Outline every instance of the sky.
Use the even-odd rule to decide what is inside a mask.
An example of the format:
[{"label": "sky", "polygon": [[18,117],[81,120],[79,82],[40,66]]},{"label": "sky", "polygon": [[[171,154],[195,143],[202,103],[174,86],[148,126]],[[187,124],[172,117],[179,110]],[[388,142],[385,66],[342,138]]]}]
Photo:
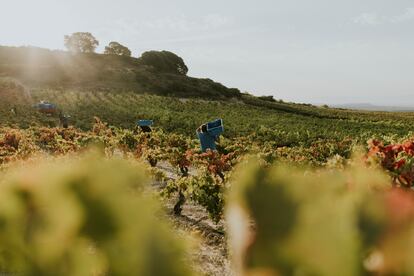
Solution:
[{"label": "sky", "polygon": [[63,36],[75,32],[90,32],[100,41],[99,52],[111,41],[117,41],[130,48],[134,56],[138,57],[146,50],[170,50],[183,58],[190,70],[189,76],[208,78],[256,95],[272,95],[277,99],[297,102],[334,104],[367,103],[379,105],[414,105],[414,0],[257,0],[253,1],[241,0],[111,0],[0,0],[2,9],[0,13],[0,45],[17,46],[29,45],[54,49],[64,49]]}]

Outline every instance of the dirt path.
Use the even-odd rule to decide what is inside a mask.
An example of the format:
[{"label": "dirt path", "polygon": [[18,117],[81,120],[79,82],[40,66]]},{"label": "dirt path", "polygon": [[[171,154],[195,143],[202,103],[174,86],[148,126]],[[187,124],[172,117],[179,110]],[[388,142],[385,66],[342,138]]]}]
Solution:
[{"label": "dirt path", "polygon": [[[234,275],[231,270],[231,267],[227,252],[224,221],[217,224],[210,220],[206,211],[201,207],[194,204],[190,201],[186,201],[183,207],[181,216],[174,215],[173,208],[175,203],[174,199],[164,202],[168,212],[168,216],[179,235],[189,240],[192,246],[188,255],[189,261],[194,269],[202,275],[208,275],[221,276]],[[167,163],[163,163],[157,164],[157,168],[165,172],[168,178],[175,179],[179,177],[174,169]],[[197,174],[196,170],[192,169],[189,174]],[[159,189],[161,185],[158,183],[153,186]]]}]

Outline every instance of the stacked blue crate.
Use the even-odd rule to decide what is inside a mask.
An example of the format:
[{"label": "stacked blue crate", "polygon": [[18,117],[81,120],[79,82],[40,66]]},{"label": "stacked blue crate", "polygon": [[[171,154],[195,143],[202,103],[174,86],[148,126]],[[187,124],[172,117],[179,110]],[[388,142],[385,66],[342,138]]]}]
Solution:
[{"label": "stacked blue crate", "polygon": [[41,102],[33,106],[37,109],[37,110],[43,113],[49,113],[47,114],[57,113],[57,106],[54,104],[47,102],[41,101]]},{"label": "stacked blue crate", "polygon": [[198,129],[197,130],[197,135],[200,141],[201,145],[201,150],[204,152],[208,150],[208,149],[212,150],[216,150],[216,142],[218,138],[224,131],[223,120],[221,119],[217,119],[217,120],[207,123]]},{"label": "stacked blue crate", "polygon": [[138,126],[142,127],[146,126],[148,127],[153,125],[153,121],[151,120],[138,120],[137,123]]}]

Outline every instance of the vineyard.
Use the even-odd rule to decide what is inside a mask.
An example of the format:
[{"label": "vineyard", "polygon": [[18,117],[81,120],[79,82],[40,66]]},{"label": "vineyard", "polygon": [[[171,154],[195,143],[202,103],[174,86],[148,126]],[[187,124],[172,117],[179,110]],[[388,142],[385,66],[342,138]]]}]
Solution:
[{"label": "vineyard", "polygon": [[[286,275],[414,275],[412,260],[414,244],[414,113],[365,112],[284,102],[267,97],[257,97],[228,88],[209,80],[153,72],[134,59],[90,54],[71,57],[63,53],[38,50],[44,54],[44,67],[21,76],[18,62],[6,52],[28,50],[3,48],[0,74],[0,274],[15,275]],[[202,152],[195,131],[200,125],[218,118],[224,119],[224,132],[217,143],[217,150]],[[44,102],[56,105],[56,113],[43,114],[35,107]],[[154,121],[152,132],[145,132],[136,126],[137,119]],[[69,128],[63,127],[61,117],[68,118]],[[81,72],[77,72],[78,63],[83,64]]]},{"label": "vineyard", "polygon": [[[217,118],[223,118],[226,125],[225,137],[232,138],[255,134],[262,140],[274,141],[280,144],[289,146],[304,143],[311,143],[319,139],[331,139],[342,140],[346,138],[355,139],[363,143],[373,137],[391,136],[404,137],[410,132],[414,132],[412,121],[414,117],[413,113],[364,112],[326,108],[292,103],[267,102],[246,94],[240,99],[229,99],[225,101],[217,99],[208,100],[197,98],[164,97],[142,92],[111,90],[75,90],[32,88],[28,88],[12,80],[0,78],[0,123],[7,126],[25,128],[33,125],[54,127],[59,125],[59,121],[35,112],[32,106],[42,101],[47,101],[56,104],[65,114],[69,114],[72,118],[71,124],[83,130],[91,130],[93,123],[92,117],[97,116],[112,126],[124,128],[133,128],[137,119],[152,119],[157,126],[168,132],[172,132],[189,136],[193,136],[197,127],[204,122]],[[15,109],[15,113],[10,112],[11,107]]]},{"label": "vineyard", "polygon": [[[328,126],[335,119],[310,117],[303,123],[305,116],[257,109],[252,107],[248,112],[267,112],[278,118],[279,123],[291,124],[291,131],[261,125],[257,130],[244,124],[242,117],[229,118],[229,134],[220,139],[217,151],[201,152],[199,142],[190,130],[191,112],[184,112],[188,125],[176,126],[175,132],[158,126],[149,134],[137,129],[111,125],[96,116],[86,128],[42,126],[42,119],[54,120],[28,111],[18,117],[38,120],[38,126],[23,127],[11,125],[0,128],[0,223],[0,271],[28,275],[268,275],[410,275],[414,273],[412,245],[414,230],[414,140],[408,132],[410,125],[395,115],[380,121],[377,117],[386,114],[373,114],[372,121],[361,122],[339,119],[336,125]],[[179,100],[150,96],[114,96],[113,103],[148,101],[151,109],[141,102],[142,112],[158,112],[162,123],[162,109],[158,110],[153,105],[176,105],[177,110],[184,108]],[[45,91],[42,95],[55,96],[54,101],[60,103],[59,97],[67,97],[65,107],[81,118],[81,111],[98,113],[98,103],[89,98],[90,106],[74,110],[83,101],[78,94]],[[102,112],[118,116],[128,116],[121,105],[109,105]],[[200,241],[209,245],[204,250],[220,251],[219,255],[209,256],[192,245]],[[183,227],[190,210],[198,210],[202,215]],[[203,120],[203,102],[191,101],[187,110],[196,108]],[[238,112],[236,102],[219,108]],[[236,137],[236,118],[245,134]],[[249,117],[272,121],[267,116]],[[361,127],[348,130],[344,125]],[[292,122],[300,116],[303,122]]]},{"label": "vineyard", "polygon": [[166,1],[83,1],[77,0],[9,1],[1,1],[0,26],[0,132],[0,276],[414,276],[414,121],[413,78],[410,73],[414,68],[414,1]]}]

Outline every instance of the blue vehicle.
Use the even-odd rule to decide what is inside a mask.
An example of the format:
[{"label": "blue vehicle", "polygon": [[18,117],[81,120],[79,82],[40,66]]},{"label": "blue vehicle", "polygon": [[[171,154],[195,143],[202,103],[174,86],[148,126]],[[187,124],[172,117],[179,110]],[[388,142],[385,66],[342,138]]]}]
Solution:
[{"label": "blue vehicle", "polygon": [[[68,128],[69,126],[69,121],[71,117],[71,116],[64,114],[63,114],[62,110],[59,109],[57,105],[49,102],[44,101],[40,101],[39,103],[33,105],[33,108],[37,110],[39,112],[47,115],[48,116],[54,117],[59,119],[60,123],[60,125],[64,128]],[[15,115],[16,114],[16,110],[14,107],[12,111]]]},{"label": "blue vehicle", "polygon": [[58,113],[58,109],[56,105],[48,102],[41,101],[41,102],[37,104],[34,107],[40,112],[49,115],[53,115]]},{"label": "blue vehicle", "polygon": [[199,139],[201,144],[201,148],[202,152],[206,152],[208,149],[212,150],[216,150],[216,142],[221,134],[224,132],[223,120],[221,119],[217,119],[217,120],[204,124],[197,129],[197,135]]},{"label": "blue vehicle", "polygon": [[143,132],[150,132],[152,131],[151,128],[152,124],[153,126],[153,121],[151,120],[138,120],[136,124],[140,127]]}]

